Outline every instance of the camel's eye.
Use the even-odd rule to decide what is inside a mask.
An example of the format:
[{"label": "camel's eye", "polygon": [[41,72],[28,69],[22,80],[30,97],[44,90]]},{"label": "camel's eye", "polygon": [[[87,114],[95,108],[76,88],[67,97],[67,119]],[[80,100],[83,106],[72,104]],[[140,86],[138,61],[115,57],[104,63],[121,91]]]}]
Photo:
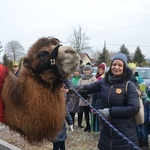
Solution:
[{"label": "camel's eye", "polygon": [[41,59],[50,57],[49,56],[49,52],[45,51],[43,51],[39,53],[39,58]]}]

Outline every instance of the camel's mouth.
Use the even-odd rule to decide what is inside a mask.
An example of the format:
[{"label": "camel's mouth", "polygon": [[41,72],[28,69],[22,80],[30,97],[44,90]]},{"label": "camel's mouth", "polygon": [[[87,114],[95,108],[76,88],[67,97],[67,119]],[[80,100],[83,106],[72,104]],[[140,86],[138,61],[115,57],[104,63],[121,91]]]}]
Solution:
[{"label": "camel's mouth", "polygon": [[59,69],[60,73],[61,74],[63,78],[67,78],[68,77],[76,70],[77,70],[77,69],[79,65],[80,57],[78,53],[77,54],[76,50],[69,46],[61,46],[59,49],[59,51],[57,59],[57,65]]},{"label": "camel's mouth", "polygon": [[78,69],[79,65],[79,61],[78,60],[76,61],[66,62],[60,66],[62,66],[63,67],[59,68],[60,73],[62,76],[62,78],[66,78],[70,77],[72,73]]}]

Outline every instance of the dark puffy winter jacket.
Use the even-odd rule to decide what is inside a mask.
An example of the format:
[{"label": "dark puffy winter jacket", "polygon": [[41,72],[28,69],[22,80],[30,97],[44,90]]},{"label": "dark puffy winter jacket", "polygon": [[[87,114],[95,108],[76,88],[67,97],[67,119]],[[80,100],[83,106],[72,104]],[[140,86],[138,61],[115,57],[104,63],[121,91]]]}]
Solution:
[{"label": "dark puffy winter jacket", "polygon": [[57,137],[52,141],[53,143],[56,142],[60,142],[66,140],[67,136],[67,134],[66,129],[67,131],[66,125],[66,121],[68,125],[72,125],[73,123],[72,117],[71,116],[67,108],[66,109],[66,119],[63,124],[62,126],[62,130],[58,133]]},{"label": "dark puffy winter jacket", "polygon": [[[109,118],[107,118],[108,122],[110,123],[121,133],[137,146],[138,146],[137,134],[136,129],[136,125],[134,119],[134,114],[135,116],[138,112],[140,108],[139,101],[139,96],[134,83],[129,81],[128,88],[127,94],[125,88],[127,80],[125,79],[114,84],[112,84],[107,81],[107,76],[99,81],[96,82],[89,85],[85,85],[82,89],[82,90],[87,91],[87,94],[95,93],[99,92],[101,100],[100,107],[101,109],[108,108],[109,108]],[[99,142],[98,146],[100,150],[129,150],[133,149],[133,146],[123,139],[106,124],[103,121],[102,125]]]},{"label": "dark puffy winter jacket", "polygon": [[97,111],[97,109],[101,109],[101,103],[100,92],[93,94],[92,99],[92,105]]}]

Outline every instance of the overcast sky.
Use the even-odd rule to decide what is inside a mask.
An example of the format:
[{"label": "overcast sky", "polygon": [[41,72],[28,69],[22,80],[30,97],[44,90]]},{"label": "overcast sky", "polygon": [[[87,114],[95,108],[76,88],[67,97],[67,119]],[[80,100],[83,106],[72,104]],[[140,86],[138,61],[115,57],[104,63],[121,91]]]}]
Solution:
[{"label": "overcast sky", "polygon": [[0,0],[0,40],[4,47],[7,42],[14,40],[18,41],[26,50],[39,38],[45,36],[54,36],[58,38],[65,45],[69,36],[73,34],[73,27],[77,28],[79,24],[82,25],[83,30],[86,32],[86,36],[89,37],[89,46],[91,46],[93,50],[102,50],[104,45],[104,41],[106,41],[106,45],[108,50],[117,52],[122,44],[126,44],[125,45],[132,54],[139,45],[146,58],[150,58],[150,0]]}]

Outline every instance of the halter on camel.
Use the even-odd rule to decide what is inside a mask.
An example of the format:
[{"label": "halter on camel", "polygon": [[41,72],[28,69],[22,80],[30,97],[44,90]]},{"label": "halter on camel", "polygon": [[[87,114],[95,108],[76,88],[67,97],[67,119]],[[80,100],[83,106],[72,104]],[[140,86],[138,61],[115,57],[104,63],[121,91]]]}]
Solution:
[{"label": "halter on camel", "polygon": [[53,72],[57,78],[57,79],[54,84],[55,85],[62,83],[61,80],[62,77],[56,64],[56,58],[58,54],[58,50],[60,46],[63,46],[61,45],[57,45],[53,50],[51,53],[50,58],[49,60],[38,66],[34,68],[30,67],[30,66],[26,68],[31,69],[34,74],[37,80],[43,84],[45,85],[43,86],[50,87],[52,86],[44,80],[42,78],[40,75],[42,73],[47,70],[52,69]]},{"label": "halter on camel", "polygon": [[[54,73],[57,78],[57,79],[54,83],[54,85],[57,85],[63,82],[61,81],[62,77],[56,64],[56,58],[58,54],[58,50],[61,45],[57,45],[53,50],[51,53],[50,58],[48,61],[34,68],[30,67],[30,66],[26,68],[31,69],[34,74],[37,80],[43,84],[44,84],[45,87],[50,87],[51,85],[44,80],[43,81],[42,77],[39,75],[43,72],[51,68],[52,69]],[[4,82],[4,80],[8,73],[9,69],[6,67],[0,64],[0,92],[1,92],[2,87]],[[2,99],[1,94],[0,95],[0,122],[4,122],[4,104]],[[49,39],[51,40],[54,38]]]}]

